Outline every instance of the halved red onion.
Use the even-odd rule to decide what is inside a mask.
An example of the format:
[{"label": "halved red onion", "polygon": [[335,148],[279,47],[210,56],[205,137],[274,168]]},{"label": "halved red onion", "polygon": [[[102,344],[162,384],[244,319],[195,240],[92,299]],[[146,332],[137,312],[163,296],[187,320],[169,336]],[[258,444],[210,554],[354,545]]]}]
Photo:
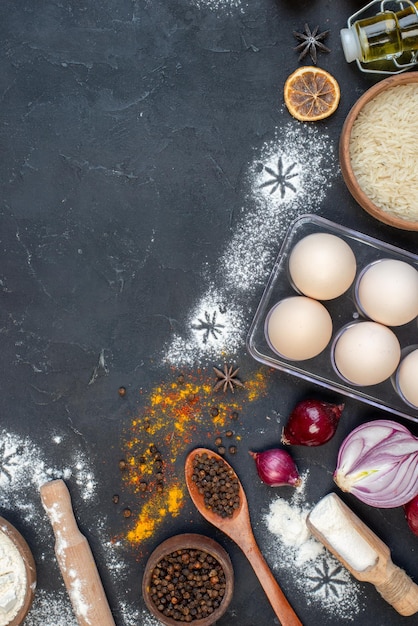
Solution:
[{"label": "halved red onion", "polygon": [[380,508],[392,508],[404,505],[418,495],[418,440],[405,426],[390,420],[375,420],[361,425],[355,429],[345,438],[340,447],[335,471],[333,476],[336,483],[343,491],[352,493],[360,500],[368,505]]}]

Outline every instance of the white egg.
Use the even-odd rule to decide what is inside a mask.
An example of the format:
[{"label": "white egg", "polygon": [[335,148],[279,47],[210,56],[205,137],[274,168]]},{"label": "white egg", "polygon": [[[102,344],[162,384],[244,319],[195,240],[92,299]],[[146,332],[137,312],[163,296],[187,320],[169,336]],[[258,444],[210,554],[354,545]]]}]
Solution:
[{"label": "white egg", "polygon": [[368,266],[360,276],[356,288],[356,296],[360,308],[366,316],[373,320],[389,326],[398,326],[408,323],[418,316],[418,271],[411,265],[401,260],[389,259],[383,259]]},{"label": "white egg", "polygon": [[400,391],[404,398],[412,405],[418,408],[418,348],[408,354],[402,361],[398,369],[397,376],[397,384]]},{"label": "white egg", "polygon": [[356,272],[356,258],[351,248],[341,237],[328,233],[314,233],[303,238],[292,249],[289,259],[289,274],[295,287],[306,296],[320,300],[328,300],[333,299],[341,295],[350,287],[354,280]]},{"label": "white egg", "polygon": [[392,330],[383,325],[369,321],[352,323],[344,329],[336,341],[333,353],[334,363],[340,375],[348,381],[356,385],[367,386],[377,384],[389,378],[396,369],[400,361],[401,351],[398,339]]},{"label": "white egg", "polygon": [[315,300],[302,296],[294,296],[285,299],[276,304],[270,312],[266,320],[265,333],[272,349],[280,355],[291,360],[304,360],[314,357],[324,350],[331,338],[332,332],[332,322],[330,314],[322,304]]}]

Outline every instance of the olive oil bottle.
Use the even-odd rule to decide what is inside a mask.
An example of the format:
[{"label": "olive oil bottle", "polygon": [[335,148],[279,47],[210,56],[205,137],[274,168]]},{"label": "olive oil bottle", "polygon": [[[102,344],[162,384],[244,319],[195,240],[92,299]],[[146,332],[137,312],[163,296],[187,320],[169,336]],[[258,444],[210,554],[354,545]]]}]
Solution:
[{"label": "olive oil bottle", "polygon": [[374,16],[356,21],[351,26],[340,31],[343,50],[347,63],[358,59],[360,62],[367,63],[388,59],[394,59],[407,52],[412,52],[418,50],[418,2],[414,4],[410,3],[408,7],[396,12],[385,10]]}]

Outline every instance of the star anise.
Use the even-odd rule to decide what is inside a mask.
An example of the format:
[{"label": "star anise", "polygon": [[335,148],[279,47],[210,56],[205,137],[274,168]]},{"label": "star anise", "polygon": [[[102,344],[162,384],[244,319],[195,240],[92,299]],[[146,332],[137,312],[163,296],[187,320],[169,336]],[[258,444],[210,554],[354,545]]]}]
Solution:
[{"label": "star anise", "polygon": [[300,52],[298,60],[302,60],[309,53],[313,63],[317,64],[317,51],[330,52],[330,49],[321,42],[327,37],[329,30],[318,33],[319,25],[316,26],[313,31],[311,31],[309,25],[305,24],[303,33],[293,31],[293,34],[301,43],[293,49]]},{"label": "star anise", "polygon": [[239,368],[234,369],[234,366],[229,366],[225,364],[222,371],[215,367],[213,368],[215,373],[217,377],[217,381],[214,386],[214,392],[222,389],[225,394],[229,388],[234,394],[234,387],[244,387],[244,384],[237,377],[239,370]]}]

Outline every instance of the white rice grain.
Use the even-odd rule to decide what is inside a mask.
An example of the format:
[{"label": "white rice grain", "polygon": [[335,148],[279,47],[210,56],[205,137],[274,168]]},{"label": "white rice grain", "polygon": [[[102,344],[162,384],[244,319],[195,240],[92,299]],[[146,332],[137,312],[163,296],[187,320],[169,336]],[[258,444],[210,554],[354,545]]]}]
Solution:
[{"label": "white rice grain", "polygon": [[410,221],[418,221],[418,84],[405,84],[393,87],[379,94],[364,106],[353,124],[350,140],[350,157],[353,171],[362,190],[379,208],[391,215]]}]

